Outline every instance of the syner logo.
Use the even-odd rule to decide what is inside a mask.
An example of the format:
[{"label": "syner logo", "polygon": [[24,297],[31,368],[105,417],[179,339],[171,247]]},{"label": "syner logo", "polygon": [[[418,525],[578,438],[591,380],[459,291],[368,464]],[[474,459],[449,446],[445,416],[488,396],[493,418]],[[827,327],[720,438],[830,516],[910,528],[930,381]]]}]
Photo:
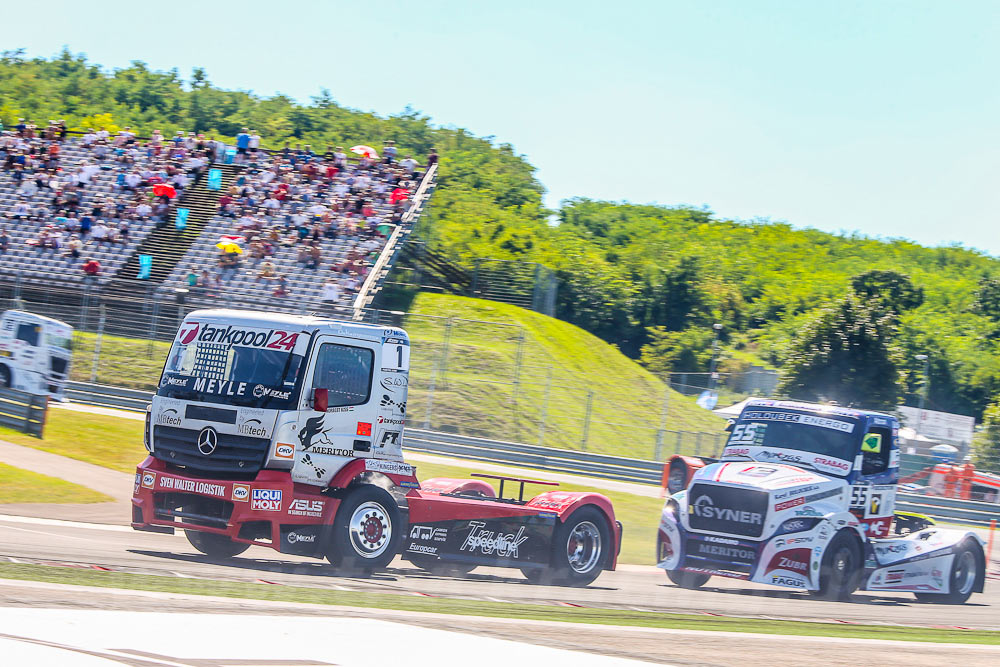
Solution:
[{"label": "syner logo", "polygon": [[761,524],[764,516],[760,513],[722,507],[716,507],[712,499],[706,495],[700,495],[690,507],[690,513],[702,518],[712,518],[727,521],[754,524]]}]

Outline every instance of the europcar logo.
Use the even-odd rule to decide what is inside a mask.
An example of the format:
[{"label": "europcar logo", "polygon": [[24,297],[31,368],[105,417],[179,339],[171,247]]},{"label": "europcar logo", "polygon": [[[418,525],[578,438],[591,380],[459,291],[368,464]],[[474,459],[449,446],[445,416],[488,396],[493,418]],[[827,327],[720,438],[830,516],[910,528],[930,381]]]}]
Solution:
[{"label": "europcar logo", "polygon": [[188,323],[184,323],[178,333],[178,339],[181,344],[186,345],[195,340],[200,328],[200,324],[196,322],[190,322]]}]

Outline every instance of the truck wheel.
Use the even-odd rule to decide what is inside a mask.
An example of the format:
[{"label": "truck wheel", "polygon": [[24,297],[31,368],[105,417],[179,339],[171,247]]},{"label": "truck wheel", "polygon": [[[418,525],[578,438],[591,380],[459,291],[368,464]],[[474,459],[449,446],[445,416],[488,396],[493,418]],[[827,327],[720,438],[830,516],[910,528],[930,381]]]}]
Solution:
[{"label": "truck wheel", "polygon": [[201,552],[212,557],[223,558],[231,557],[241,554],[251,546],[247,543],[235,542],[225,535],[191,530],[185,530],[185,535],[191,545]]},{"label": "truck wheel", "polygon": [[710,580],[711,575],[680,570],[666,570],[666,573],[671,582],[682,588],[691,589],[701,588]]},{"label": "truck wheel", "polygon": [[469,573],[477,567],[476,564],[457,562],[453,562],[429,556],[422,556],[412,555],[408,557],[410,562],[421,569],[433,574],[448,576],[461,576]]},{"label": "truck wheel", "polygon": [[833,539],[825,550],[820,566],[820,574],[819,589],[815,594],[819,598],[831,600],[848,600],[860,584],[861,564],[861,552],[856,539],[848,531],[841,531]]},{"label": "truck wheel", "polygon": [[11,373],[9,369],[5,366],[0,366],[0,387],[9,388],[11,387]]},{"label": "truck wheel", "polygon": [[521,572],[533,583],[578,586],[587,586],[598,577],[608,561],[609,551],[612,547],[611,535],[605,515],[593,506],[586,506],[577,510],[563,523],[557,526],[553,535],[552,554],[549,568],[524,568]]},{"label": "truck wheel", "polygon": [[926,602],[948,604],[963,604],[969,599],[981,575],[984,561],[979,552],[967,542],[961,545],[955,554],[949,578],[949,592],[944,594],[934,593],[914,593],[917,599]]},{"label": "truck wheel", "polygon": [[397,504],[390,494],[380,488],[365,484],[353,489],[342,502],[337,512],[327,553],[327,558],[331,564],[349,571],[369,572],[385,568],[397,554],[402,532],[401,516]]}]

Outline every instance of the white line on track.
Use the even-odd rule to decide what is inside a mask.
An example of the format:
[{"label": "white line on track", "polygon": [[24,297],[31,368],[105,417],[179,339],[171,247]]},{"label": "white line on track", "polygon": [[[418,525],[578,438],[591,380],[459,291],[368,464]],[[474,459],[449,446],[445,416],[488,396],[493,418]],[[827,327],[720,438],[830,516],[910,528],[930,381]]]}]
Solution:
[{"label": "white line on track", "polygon": [[80,529],[109,531],[116,532],[133,532],[133,529],[129,526],[82,522],[21,516],[15,515],[0,514],[0,522],[17,523]]}]

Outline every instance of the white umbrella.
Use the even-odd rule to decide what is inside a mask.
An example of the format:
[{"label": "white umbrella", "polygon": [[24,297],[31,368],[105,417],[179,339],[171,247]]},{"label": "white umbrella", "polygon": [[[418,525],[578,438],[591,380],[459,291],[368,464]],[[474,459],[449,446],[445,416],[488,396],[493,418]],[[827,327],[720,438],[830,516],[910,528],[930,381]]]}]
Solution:
[{"label": "white umbrella", "polygon": [[372,159],[378,159],[378,155],[377,151],[373,148],[369,146],[365,145],[357,145],[350,148],[350,151],[359,155]]}]

